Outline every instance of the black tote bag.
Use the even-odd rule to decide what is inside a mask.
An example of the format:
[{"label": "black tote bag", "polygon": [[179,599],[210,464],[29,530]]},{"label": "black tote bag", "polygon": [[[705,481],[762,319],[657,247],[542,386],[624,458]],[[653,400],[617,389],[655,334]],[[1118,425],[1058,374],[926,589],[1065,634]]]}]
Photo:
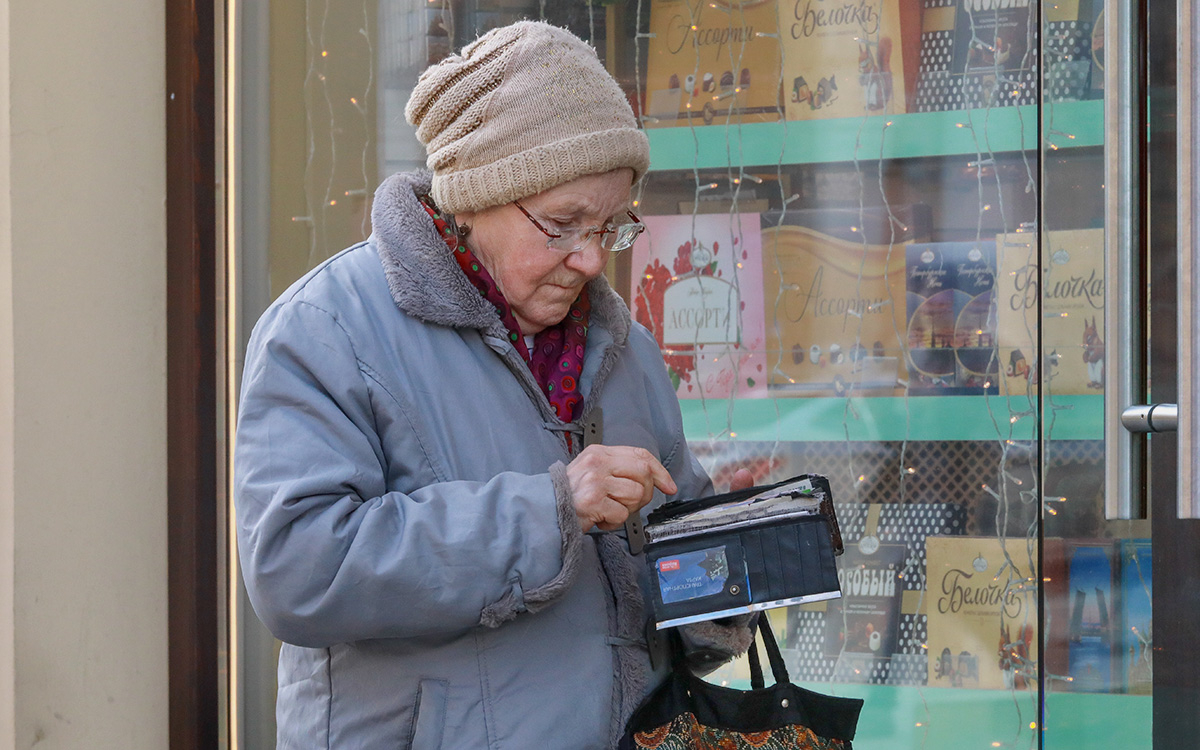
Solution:
[{"label": "black tote bag", "polygon": [[752,690],[744,691],[714,685],[692,675],[685,665],[677,638],[672,638],[675,659],[672,673],[662,685],[648,696],[632,717],[619,746],[619,750],[850,750],[863,700],[822,695],[791,684],[781,655],[765,615],[758,618],[758,636],[767,652],[776,684],[766,688],[756,647],[752,645],[748,654]]}]

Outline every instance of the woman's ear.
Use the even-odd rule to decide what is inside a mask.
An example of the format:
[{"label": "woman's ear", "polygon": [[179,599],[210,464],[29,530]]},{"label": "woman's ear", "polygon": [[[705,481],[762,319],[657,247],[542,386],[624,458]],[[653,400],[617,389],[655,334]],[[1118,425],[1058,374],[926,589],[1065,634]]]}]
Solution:
[{"label": "woman's ear", "polygon": [[469,233],[470,227],[474,224],[475,212],[461,212],[453,216],[455,226],[456,226],[460,237],[464,237]]}]

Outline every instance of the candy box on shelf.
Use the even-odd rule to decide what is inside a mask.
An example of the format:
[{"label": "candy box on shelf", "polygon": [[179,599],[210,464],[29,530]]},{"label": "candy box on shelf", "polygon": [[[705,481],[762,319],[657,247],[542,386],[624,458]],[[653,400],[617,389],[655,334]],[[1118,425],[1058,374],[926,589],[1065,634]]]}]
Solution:
[{"label": "candy box on shelf", "polygon": [[[1104,253],[1104,228],[1048,231],[1042,235],[1042,266],[1039,280],[1037,236],[1029,232],[998,235],[996,291],[999,364],[1006,390],[1001,393],[1020,394],[1030,392],[1043,377],[1042,391],[1051,395],[1076,395],[1102,392],[1106,375],[1104,371],[1105,336],[1103,307],[1105,296]],[[1037,348],[1039,333],[1044,356],[1040,358]]]},{"label": "candy box on shelf", "polygon": [[1036,684],[1038,677],[1039,642],[1038,627],[1037,547],[1024,538],[966,537],[933,537],[927,538],[928,686],[992,689],[1024,689]]},{"label": "candy box on shelf", "polygon": [[781,118],[779,56],[774,3],[697,0],[658,0],[650,5],[650,25],[643,120],[647,128],[735,124],[776,121]]},{"label": "candy box on shelf", "polygon": [[906,262],[907,294],[907,357],[911,395],[977,395],[999,392],[998,355],[996,342],[995,265],[995,246],[993,242],[957,242],[915,243],[908,246]]},{"label": "candy box on shelf", "polygon": [[920,0],[873,0],[851,4],[806,0],[802,2],[779,2],[779,32],[784,51],[783,81],[786,112],[788,120],[802,120],[887,115],[906,112],[915,90],[919,60],[921,25]]},{"label": "candy box on shelf", "polygon": [[929,205],[916,204],[856,209],[809,209],[767,213],[762,216],[762,269],[767,352],[768,388],[773,395],[820,396],[872,395],[885,396],[901,394],[906,373],[903,335],[906,323],[906,247],[910,242],[928,240],[932,220]]},{"label": "candy box on shelf", "polygon": [[648,328],[658,342],[679,398],[745,398],[766,396],[763,312],[761,305],[748,303],[762,298],[760,217],[755,213],[643,216],[646,232],[632,250],[631,306],[635,320]]}]

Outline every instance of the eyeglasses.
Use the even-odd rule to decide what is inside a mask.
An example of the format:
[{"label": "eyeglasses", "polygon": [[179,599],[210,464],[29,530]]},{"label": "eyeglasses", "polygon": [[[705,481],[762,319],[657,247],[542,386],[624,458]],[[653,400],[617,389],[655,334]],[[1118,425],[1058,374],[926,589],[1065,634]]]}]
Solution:
[{"label": "eyeglasses", "polygon": [[582,250],[593,237],[599,237],[600,247],[615,254],[632,246],[645,227],[638,217],[630,211],[625,211],[631,222],[614,226],[610,224],[603,227],[563,227],[556,233],[549,231],[517,201],[512,202],[548,239],[547,246],[563,253],[568,254]]}]

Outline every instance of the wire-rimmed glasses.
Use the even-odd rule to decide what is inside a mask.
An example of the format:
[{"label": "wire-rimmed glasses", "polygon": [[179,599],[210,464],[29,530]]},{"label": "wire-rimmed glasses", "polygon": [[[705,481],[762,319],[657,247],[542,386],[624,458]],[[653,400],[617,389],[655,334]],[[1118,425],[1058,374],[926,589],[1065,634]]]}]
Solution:
[{"label": "wire-rimmed glasses", "polygon": [[548,230],[516,200],[512,203],[548,238],[547,246],[565,254],[581,251],[594,236],[598,236],[600,247],[615,254],[632,246],[645,227],[638,217],[631,211],[625,211],[631,222],[614,226],[568,227],[563,228],[557,233]]}]

